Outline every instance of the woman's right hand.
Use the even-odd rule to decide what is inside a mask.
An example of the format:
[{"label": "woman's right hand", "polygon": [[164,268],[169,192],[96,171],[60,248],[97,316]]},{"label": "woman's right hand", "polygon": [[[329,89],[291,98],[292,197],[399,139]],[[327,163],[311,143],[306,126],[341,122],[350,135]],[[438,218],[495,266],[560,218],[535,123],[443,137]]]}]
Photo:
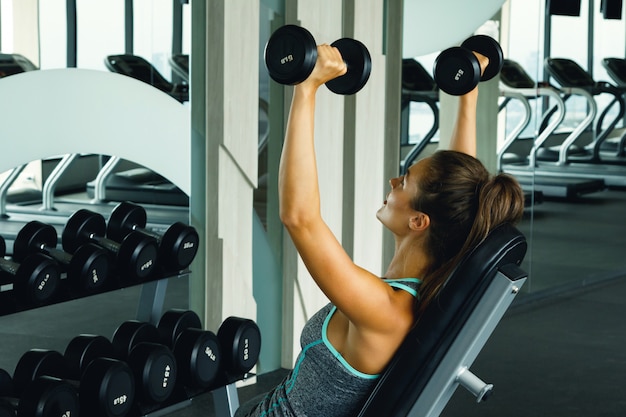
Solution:
[{"label": "woman's right hand", "polygon": [[347,72],[347,67],[338,49],[327,44],[317,45],[317,58],[315,66],[312,72],[306,80],[296,86],[307,87],[312,87],[316,89],[327,82],[333,79],[343,75]]}]

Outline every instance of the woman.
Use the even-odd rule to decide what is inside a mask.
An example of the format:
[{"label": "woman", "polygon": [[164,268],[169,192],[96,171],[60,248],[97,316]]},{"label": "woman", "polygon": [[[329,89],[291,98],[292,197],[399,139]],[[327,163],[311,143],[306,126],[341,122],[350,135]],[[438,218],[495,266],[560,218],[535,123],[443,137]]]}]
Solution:
[{"label": "woman", "polygon": [[438,289],[461,257],[480,242],[493,227],[504,222],[514,222],[520,219],[523,211],[523,195],[517,183],[507,175],[491,176],[475,157],[477,88],[462,97],[450,151],[440,151],[410,167],[405,175],[390,180],[391,189],[376,216],[395,236],[395,252],[383,279],[355,265],[321,217],[314,144],[314,119],[316,90],[327,81],[345,73],[346,68],[337,48],[321,44],[315,68],[307,80],[295,86],[279,170],[280,217],[312,277],[331,302],[311,318],[304,327],[301,338],[302,350],[291,373],[248,414],[246,405],[237,411],[237,416],[352,416],[361,406],[381,373],[419,316],[419,312],[436,294]]}]

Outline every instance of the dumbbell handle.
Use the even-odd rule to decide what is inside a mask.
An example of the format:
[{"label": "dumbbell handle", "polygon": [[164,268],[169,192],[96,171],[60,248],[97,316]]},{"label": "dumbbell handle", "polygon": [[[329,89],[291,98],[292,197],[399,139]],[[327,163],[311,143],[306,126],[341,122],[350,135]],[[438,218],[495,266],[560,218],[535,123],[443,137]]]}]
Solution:
[{"label": "dumbbell handle", "polygon": [[121,244],[117,242],[111,240],[97,235],[95,233],[91,233],[90,235],[89,233],[89,239],[95,242],[100,246],[110,251],[115,252],[119,251]]},{"label": "dumbbell handle", "polygon": [[69,265],[72,259],[72,255],[66,252],[59,249],[47,246],[42,243],[39,247],[40,251],[48,255],[60,263],[64,265]]},{"label": "dumbbell handle", "polygon": [[0,269],[12,275],[16,275],[19,268],[20,268],[20,264],[19,264],[15,262],[4,258],[0,258]]},{"label": "dumbbell handle", "polygon": [[134,224],[130,227],[132,231],[136,231],[153,238],[155,239],[160,243],[162,239],[162,234],[160,234],[154,231],[144,228],[146,227],[141,227],[138,225]]}]

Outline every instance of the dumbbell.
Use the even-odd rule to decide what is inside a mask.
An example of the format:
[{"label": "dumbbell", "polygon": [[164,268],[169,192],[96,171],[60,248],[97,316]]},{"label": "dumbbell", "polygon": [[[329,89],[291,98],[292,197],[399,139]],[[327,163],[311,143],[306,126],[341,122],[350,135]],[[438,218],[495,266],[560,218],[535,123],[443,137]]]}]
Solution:
[{"label": "dumbbell", "polygon": [[246,374],[253,368],[257,361],[260,353],[261,345],[261,334],[258,326],[253,320],[232,316],[225,319],[218,329],[217,336],[220,342],[222,356],[223,368],[228,377],[238,377]]},{"label": "dumbbell", "polygon": [[15,262],[4,258],[6,251],[6,244],[4,238],[0,237],[0,269],[10,276],[13,283],[13,288],[14,292],[22,302],[33,305],[42,305],[53,299],[57,292],[59,284],[61,272],[59,267],[53,259],[45,255],[37,253],[28,256],[20,263]]},{"label": "dumbbell", "polygon": [[135,381],[131,370],[126,363],[112,358],[113,348],[110,342],[102,336],[80,335],[72,340],[68,345],[64,355],[57,351],[44,349],[32,349],[23,354],[19,360],[14,373],[14,381],[16,389],[23,391],[27,389],[32,380],[42,376],[55,377],[70,383],[77,388],[80,410],[83,415],[102,417],[123,417],[129,413],[133,405],[135,393]]},{"label": "dumbbell", "polygon": [[[467,39],[458,47],[451,47],[441,52],[434,62],[434,79],[441,90],[452,95],[463,95],[475,88],[479,82],[490,80],[499,73],[503,65],[503,53],[498,41],[486,35],[476,35]],[[481,74],[481,67],[474,51],[487,57],[490,61]]]},{"label": "dumbbell", "polygon": [[[286,25],[277,29],[270,37],[265,47],[265,63],[271,78],[280,84],[295,85],[305,80],[313,71],[317,58],[317,44],[311,33],[305,28],[294,25]],[[350,95],[359,91],[368,81],[371,70],[371,57],[366,46],[359,41],[348,38],[342,38],[330,44],[338,49],[347,67],[347,73],[326,83],[327,87],[336,94]]]},{"label": "dumbbell", "polygon": [[134,320],[130,320],[122,323],[115,331],[111,340],[116,352],[116,357],[126,361],[132,369],[136,384],[136,397],[140,403],[147,405],[163,403],[172,395],[176,384],[177,376],[177,362],[171,350],[165,345],[158,343],[161,335],[155,325]]},{"label": "dumbbell", "polygon": [[5,369],[0,369],[0,417],[52,417],[79,416],[79,401],[78,394],[71,384],[58,378],[46,376],[37,377],[26,385],[22,390],[18,391],[10,374]]},{"label": "dumbbell", "polygon": [[188,388],[207,388],[212,385],[219,373],[221,360],[221,354],[220,341],[214,333],[208,330],[203,330],[200,318],[195,312],[189,310],[171,309],[163,314],[157,326],[159,331],[162,343],[172,348],[178,367],[178,380]]},{"label": "dumbbell", "polygon": [[156,266],[158,253],[158,245],[155,239],[147,237],[138,232],[131,232],[119,242],[106,238],[106,221],[102,215],[85,209],[79,209],[69,217],[62,234],[62,246],[67,252],[75,253],[80,246],[89,243],[94,243],[109,251],[114,257],[116,266],[120,273],[127,275],[130,279],[144,279],[150,276]]},{"label": "dumbbell", "polygon": [[180,222],[176,222],[169,226],[162,235],[145,229],[147,222],[146,210],[141,206],[128,202],[121,202],[112,210],[107,227],[107,237],[115,241],[120,241],[130,232],[137,231],[156,239],[159,244],[159,264],[169,271],[178,271],[187,268],[193,260],[198,250],[199,238],[197,231],[193,227]]},{"label": "dumbbell", "polygon": [[23,261],[32,253],[42,253],[49,256],[65,267],[67,278],[73,288],[78,289],[82,292],[92,292],[101,289],[106,283],[111,267],[111,261],[108,252],[99,246],[89,243],[78,247],[73,255],[56,248],[57,242],[57,232],[53,226],[35,220],[27,223],[18,233],[14,241],[13,258],[19,262]]}]

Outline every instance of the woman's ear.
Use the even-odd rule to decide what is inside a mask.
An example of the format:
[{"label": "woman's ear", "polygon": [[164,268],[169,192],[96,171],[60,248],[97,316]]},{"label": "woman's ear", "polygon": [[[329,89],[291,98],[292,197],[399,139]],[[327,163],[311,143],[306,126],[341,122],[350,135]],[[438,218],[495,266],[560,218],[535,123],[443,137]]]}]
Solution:
[{"label": "woman's ear", "polygon": [[422,212],[417,212],[416,216],[411,217],[409,221],[409,229],[416,231],[425,231],[429,227],[430,223],[430,217],[426,214]]}]

